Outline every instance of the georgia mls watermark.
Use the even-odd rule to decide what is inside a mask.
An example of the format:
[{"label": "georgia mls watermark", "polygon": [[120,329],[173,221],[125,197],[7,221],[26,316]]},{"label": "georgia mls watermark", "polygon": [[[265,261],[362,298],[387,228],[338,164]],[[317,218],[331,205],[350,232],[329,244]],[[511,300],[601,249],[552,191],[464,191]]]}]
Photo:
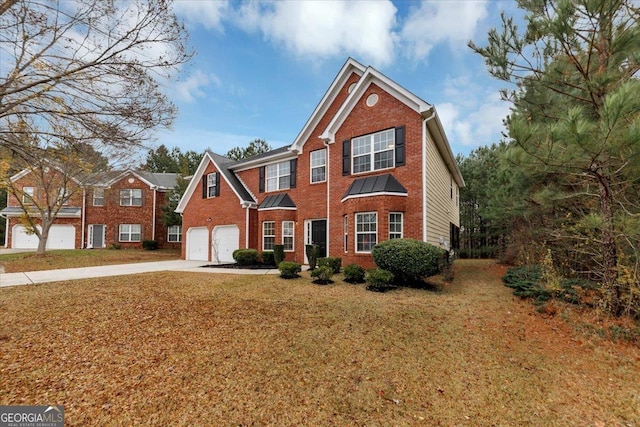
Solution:
[{"label": "georgia mls watermark", "polygon": [[57,406],[0,406],[0,427],[64,427],[64,408],[61,404]]}]

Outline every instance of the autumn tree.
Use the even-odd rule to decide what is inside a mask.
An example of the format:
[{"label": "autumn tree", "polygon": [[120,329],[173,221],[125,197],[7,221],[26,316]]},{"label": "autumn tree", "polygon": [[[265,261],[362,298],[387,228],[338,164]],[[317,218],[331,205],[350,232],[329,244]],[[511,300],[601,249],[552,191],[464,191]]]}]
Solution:
[{"label": "autumn tree", "polygon": [[[471,42],[470,47],[485,59],[489,71],[494,77],[516,85],[501,92],[505,98],[513,103],[513,111],[507,121],[510,142],[509,159],[518,167],[541,174],[544,186],[537,189],[536,196],[541,203],[580,206],[564,215],[574,215],[569,224],[560,220],[548,225],[556,231],[556,238],[566,237],[566,231],[574,231],[572,238],[590,246],[593,250],[588,252],[596,275],[603,285],[606,306],[612,314],[619,315],[631,307],[631,300],[637,292],[638,250],[638,218],[640,206],[636,195],[640,171],[640,84],[636,76],[640,66],[640,11],[632,2],[624,0],[519,0],[518,5],[525,13],[526,28],[521,32],[512,18],[503,14],[501,30],[493,29],[489,32],[487,45],[483,48]],[[621,270],[629,272],[635,278],[621,280]],[[631,264],[621,265],[623,255]]]},{"label": "autumn tree", "polygon": [[263,139],[256,139],[250,142],[247,147],[235,147],[227,152],[226,157],[234,160],[238,160],[245,159],[251,157],[255,155],[262,154],[272,150],[271,146]]},{"label": "autumn tree", "polygon": [[0,145],[25,157],[31,154],[25,147],[25,139],[57,139],[67,145],[82,143],[92,144],[99,151],[130,152],[152,137],[155,128],[170,126],[176,114],[176,108],[161,91],[161,83],[170,78],[191,57],[185,46],[186,33],[171,10],[169,0],[133,0],[122,2],[111,0],[83,0],[72,2],[52,2],[45,0],[8,0],[0,9],[0,49],[2,60],[0,68]]}]

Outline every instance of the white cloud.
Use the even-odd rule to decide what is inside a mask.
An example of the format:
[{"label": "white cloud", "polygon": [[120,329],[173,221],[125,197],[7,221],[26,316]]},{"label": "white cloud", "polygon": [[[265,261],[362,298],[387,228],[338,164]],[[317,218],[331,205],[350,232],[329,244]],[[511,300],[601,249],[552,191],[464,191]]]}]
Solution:
[{"label": "white cloud", "polygon": [[397,35],[392,31],[395,24],[396,7],[389,1],[329,2],[324,1],[280,1],[276,2],[255,2],[243,4],[236,17],[236,24],[246,31],[260,31],[266,39],[276,44],[281,44],[299,56],[323,58],[342,55],[355,55],[378,65],[388,64],[393,59]]},{"label": "white cloud", "polygon": [[223,21],[229,11],[229,1],[225,0],[214,1],[192,0],[180,0],[173,3],[173,9],[175,13],[184,18],[187,23],[192,24],[200,24],[209,30],[223,30]]},{"label": "white cloud", "polygon": [[487,8],[488,4],[487,0],[465,1],[431,1],[423,0],[419,8],[410,13],[401,31],[402,40],[407,48],[406,56],[417,61],[426,59],[434,46],[443,42],[449,42],[453,50],[459,48],[465,50],[467,41],[472,38],[480,21],[487,17]]},{"label": "white cloud", "polygon": [[450,143],[456,152],[465,152],[471,149],[499,142],[499,135],[504,129],[503,120],[509,113],[510,104],[501,100],[498,91],[491,87],[482,87],[464,76],[449,80],[447,87],[458,84],[456,90],[446,90],[450,102],[436,103],[436,108]]},{"label": "white cloud", "polygon": [[184,81],[177,82],[174,86],[174,90],[177,98],[185,102],[195,102],[197,98],[203,98],[206,94],[203,88],[212,84],[214,84],[219,87],[221,83],[218,77],[214,73],[206,74],[199,70],[198,70]]}]

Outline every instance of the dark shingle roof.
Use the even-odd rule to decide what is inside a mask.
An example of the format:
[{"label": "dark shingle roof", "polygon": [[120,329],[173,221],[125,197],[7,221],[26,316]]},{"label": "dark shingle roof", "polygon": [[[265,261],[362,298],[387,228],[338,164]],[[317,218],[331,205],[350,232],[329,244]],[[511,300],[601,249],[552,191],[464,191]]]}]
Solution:
[{"label": "dark shingle roof", "polygon": [[343,197],[344,198],[375,193],[392,193],[407,194],[407,189],[390,174],[383,174],[385,175],[380,175],[355,179],[347,190]]},{"label": "dark shingle roof", "polygon": [[210,156],[214,160],[220,171],[235,190],[243,201],[253,203],[258,203],[240,180],[235,173],[229,170],[229,167],[238,163],[238,162],[209,151]]},{"label": "dark shingle roof", "polygon": [[296,205],[287,193],[279,193],[281,194],[271,195],[267,196],[260,205],[258,209],[288,208],[296,208]]},{"label": "dark shingle roof", "polygon": [[279,154],[284,153],[288,151],[290,147],[290,145],[286,145],[286,146],[281,147],[271,150],[267,152],[255,155],[248,158],[237,161],[235,164],[238,165],[257,160],[263,158],[268,157]]}]

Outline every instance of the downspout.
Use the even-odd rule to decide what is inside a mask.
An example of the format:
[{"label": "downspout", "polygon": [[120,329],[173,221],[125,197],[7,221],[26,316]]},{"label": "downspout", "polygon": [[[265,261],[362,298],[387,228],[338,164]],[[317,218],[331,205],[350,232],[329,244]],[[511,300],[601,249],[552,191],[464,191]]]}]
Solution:
[{"label": "downspout", "polygon": [[8,244],[9,230],[9,216],[5,217],[5,238],[4,247],[7,248]]},{"label": "downspout", "polygon": [[86,188],[83,187],[82,205],[81,224],[82,229],[81,234],[81,248],[85,248],[85,238],[86,208]]},{"label": "downspout", "polygon": [[153,206],[152,227],[152,240],[156,240],[157,242],[156,235],[156,213],[157,193],[157,186],[153,186],[152,188],[154,192],[153,193]]},{"label": "downspout", "polygon": [[422,183],[423,187],[422,198],[422,209],[423,233],[422,240],[427,243],[427,209],[428,205],[427,200],[427,156],[426,152],[427,144],[427,122],[435,117],[436,113],[435,109],[431,106],[431,115],[428,117],[423,119],[422,152]]},{"label": "downspout", "polygon": [[326,221],[327,224],[326,229],[326,246],[327,244],[326,252],[326,256],[329,257],[330,255],[330,198],[330,145],[326,140],[322,142],[326,147],[327,151],[325,164],[326,164]]},{"label": "downspout", "polygon": [[245,204],[246,213],[245,216],[245,248],[249,248],[249,234],[250,230],[249,223],[250,217],[249,212],[250,206],[249,204]]}]

